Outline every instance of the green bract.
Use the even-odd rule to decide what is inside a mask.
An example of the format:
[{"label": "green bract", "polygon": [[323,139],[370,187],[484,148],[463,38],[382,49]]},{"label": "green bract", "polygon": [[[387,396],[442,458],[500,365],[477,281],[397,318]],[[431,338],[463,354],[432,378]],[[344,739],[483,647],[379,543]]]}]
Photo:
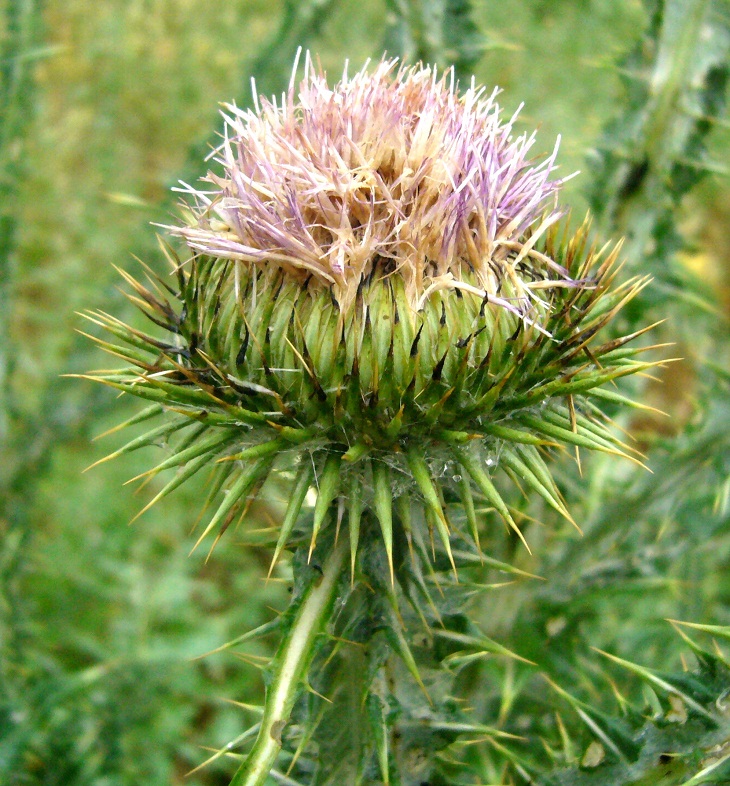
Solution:
[{"label": "green bract", "polygon": [[[565,268],[576,284],[545,289],[549,299],[532,310],[530,320],[491,304],[488,297],[453,288],[433,292],[416,311],[407,303],[401,278],[383,265],[362,281],[351,309],[343,313],[329,288],[312,278],[303,285],[278,268],[243,268],[238,262],[196,254],[185,264],[169,255],[177,277],[177,290],[160,281],[154,290],[133,282],[139,305],[150,318],[169,332],[164,341],[134,330],[99,312],[92,316],[124,343],[103,346],[132,363],[129,368],[93,375],[109,385],[157,403],[147,414],[167,413],[166,424],[127,446],[131,449],[178,432],[177,448],[152,473],[179,466],[178,473],[158,495],[159,499],[197,471],[217,465],[217,485],[228,489],[205,532],[224,526],[244,509],[273,468],[299,469],[276,552],[287,545],[308,488],[316,480],[320,492],[311,532],[312,546],[334,500],[342,495],[357,510],[375,510],[391,560],[393,518],[407,540],[413,527],[397,513],[399,498],[418,503],[424,515],[415,520],[434,525],[448,554],[452,529],[443,509],[443,487],[453,488],[462,499],[473,536],[477,540],[471,495],[476,488],[515,531],[517,526],[491,480],[500,469],[568,516],[545,462],[545,446],[570,445],[624,454],[613,433],[595,417],[597,400],[620,398],[600,385],[650,366],[634,358],[637,351],[624,346],[634,335],[602,343],[595,335],[643,284],[634,280],[612,288],[615,250],[601,262],[582,231],[562,242],[553,230],[538,245],[533,273],[550,282],[550,269],[538,267],[543,256]],[[353,557],[359,525],[356,514],[351,517]]]}]

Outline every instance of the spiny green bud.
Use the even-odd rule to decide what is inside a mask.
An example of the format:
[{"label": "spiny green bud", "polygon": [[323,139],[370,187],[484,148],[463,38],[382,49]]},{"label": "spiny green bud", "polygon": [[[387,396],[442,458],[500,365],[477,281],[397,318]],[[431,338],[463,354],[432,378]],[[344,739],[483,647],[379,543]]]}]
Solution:
[{"label": "spiny green bud", "polygon": [[[102,344],[131,365],[93,378],[154,403],[146,415],[165,414],[164,425],[127,446],[131,449],[175,433],[174,452],[151,472],[177,467],[178,474],[156,496],[160,499],[202,468],[217,467],[216,489],[227,490],[201,538],[240,517],[272,470],[297,470],[274,554],[302,538],[295,526],[311,484],[319,490],[308,536],[310,556],[323,529],[338,527],[347,507],[353,570],[362,537],[381,537],[394,580],[394,543],[407,543],[412,557],[440,553],[453,562],[451,540],[463,536],[448,518],[444,495],[462,499],[472,539],[479,537],[472,494],[479,494],[522,537],[493,477],[498,469],[570,518],[546,463],[547,447],[569,445],[624,454],[626,450],[595,415],[604,383],[647,367],[626,344],[634,335],[600,343],[596,335],[645,282],[613,283],[617,251],[587,247],[587,227],[562,238],[556,195],[562,181],[552,179],[557,149],[539,164],[526,158],[535,136],[512,136],[513,118],[504,124],[494,97],[473,86],[460,97],[450,71],[440,78],[428,67],[404,68],[389,60],[329,87],[307,58],[305,78],[278,102],[259,99],[253,112],[227,107],[225,139],[217,153],[218,172],[207,175],[212,191],[188,187],[187,224],[170,229],[189,249],[183,259],[166,247],[177,285],[151,277],[151,289],[126,276],[134,289],[134,301],[164,333],[162,338],[133,329],[105,314],[90,314],[122,343]],[[359,532],[365,513],[378,526]]]}]

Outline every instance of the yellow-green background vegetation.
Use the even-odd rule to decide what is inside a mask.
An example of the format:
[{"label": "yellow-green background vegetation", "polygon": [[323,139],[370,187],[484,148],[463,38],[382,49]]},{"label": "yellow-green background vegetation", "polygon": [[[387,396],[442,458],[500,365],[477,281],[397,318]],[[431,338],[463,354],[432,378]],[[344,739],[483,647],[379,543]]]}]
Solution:
[{"label": "yellow-green background vegetation", "polygon": [[[185,778],[206,756],[203,746],[222,747],[246,726],[247,711],[226,701],[254,701],[264,689],[256,657],[268,650],[262,643],[239,658],[229,653],[191,660],[268,619],[287,605],[286,569],[268,584],[264,579],[271,552],[246,545],[281,515],[281,499],[260,503],[242,528],[226,536],[206,562],[204,550],[188,555],[206,488],[192,483],[129,526],[128,522],[162,484],[157,478],[137,492],[122,482],[148,468],[155,458],[149,450],[81,471],[125,442],[129,435],[90,440],[138,410],[138,403],[115,398],[112,392],[60,375],[115,364],[74,331],[89,329],[75,311],[99,307],[119,316],[131,315],[113,265],[133,269],[135,254],[162,270],[153,223],[175,221],[174,182],[204,174],[203,158],[219,127],[218,105],[224,101],[250,102],[250,76],[264,93],[283,90],[296,46],[303,42],[336,79],[348,58],[352,68],[382,56],[390,6],[377,0],[285,4],[276,0],[45,0],[33,19],[32,48],[20,53],[27,74],[16,135],[3,138],[3,213],[14,221],[1,290],[3,367],[0,538],[0,781],[22,784],[224,784],[232,766],[224,760]],[[510,113],[523,101],[522,127],[540,127],[536,151],[548,151],[561,133],[561,174],[582,170],[565,188],[564,202],[582,217],[591,185],[591,151],[626,99],[617,62],[637,45],[648,23],[639,0],[476,0],[473,15],[486,45],[474,68],[477,82],[503,87],[501,102]],[[671,369],[668,385],[643,393],[670,412],[671,419],[634,422],[649,444],[659,430],[664,433],[666,457],[706,412],[699,403],[708,349],[727,342],[728,260],[729,181],[721,165],[684,199],[676,215],[685,243],[678,257],[701,280],[660,338],[678,342],[687,360]],[[704,543],[688,538],[675,572],[669,550],[663,573],[646,572],[646,584],[591,616],[591,629],[625,630],[648,664],[677,666],[679,657],[658,634],[662,616],[730,624],[730,588],[726,571],[730,542],[718,526]],[[677,529],[672,507],[652,519],[651,535],[636,548],[647,549]],[[484,618],[507,627],[521,596],[494,601],[488,599]],[[709,160],[728,164],[728,126],[719,124],[710,137]],[[612,459],[591,464],[583,481],[586,495],[599,483],[590,472],[621,475],[627,469]],[[727,522],[727,486],[706,491]],[[17,32],[7,26],[0,31],[9,52]],[[13,15],[10,0],[0,3],[4,22]],[[607,569],[610,552],[597,557],[596,570]],[[692,461],[715,461],[709,447]],[[691,320],[695,310],[712,315],[702,323]],[[540,573],[540,555],[523,563]],[[631,528],[630,510],[614,526]],[[727,477],[730,469],[722,463],[717,475]],[[723,349],[709,358],[721,364]]]}]

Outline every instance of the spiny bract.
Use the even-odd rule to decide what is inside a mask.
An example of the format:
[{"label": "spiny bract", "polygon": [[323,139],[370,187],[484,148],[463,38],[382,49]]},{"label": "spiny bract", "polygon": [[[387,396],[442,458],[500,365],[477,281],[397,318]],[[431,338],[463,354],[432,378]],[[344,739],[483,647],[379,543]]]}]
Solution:
[{"label": "spiny bract", "polygon": [[132,366],[94,374],[92,378],[155,403],[134,421],[165,413],[164,424],[130,443],[123,451],[179,435],[172,454],[150,472],[179,468],[153,502],[204,468],[216,467],[215,493],[227,489],[202,536],[240,516],[273,469],[296,471],[275,554],[303,537],[295,527],[310,485],[316,484],[319,495],[305,535],[313,549],[322,526],[339,524],[347,509],[353,567],[366,514],[379,528],[393,577],[393,537],[427,560],[429,532],[453,565],[451,538],[461,534],[447,515],[444,492],[461,500],[466,525],[479,545],[474,492],[519,535],[517,524],[492,479],[496,468],[570,518],[544,459],[548,447],[563,444],[624,454],[594,402],[625,400],[602,384],[647,367],[626,344],[634,335],[597,344],[594,337],[645,282],[613,285],[616,250],[588,248],[585,226],[572,237],[558,227],[557,191],[562,181],[551,179],[556,152],[536,165],[526,158],[535,136],[513,138],[513,119],[503,124],[495,96],[473,86],[460,97],[450,70],[438,79],[434,68],[400,68],[392,59],[330,87],[307,57],[304,80],[277,101],[257,100],[254,112],[228,107],[224,142],[216,152],[217,174],[209,173],[210,191],[185,186],[187,224],[171,230],[185,241],[190,256],[181,259],[166,246],[177,286],[149,274],[150,287],[125,276],[136,292],[132,299],[167,336],[150,336],[100,312],[89,315],[123,343],[99,343]]}]

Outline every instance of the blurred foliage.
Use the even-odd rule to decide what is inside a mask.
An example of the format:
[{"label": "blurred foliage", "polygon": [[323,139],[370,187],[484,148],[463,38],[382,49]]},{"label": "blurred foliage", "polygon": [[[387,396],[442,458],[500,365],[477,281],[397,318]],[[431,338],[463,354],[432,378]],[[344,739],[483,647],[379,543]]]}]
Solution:
[{"label": "blurred foliage", "polygon": [[[710,639],[726,640],[722,630],[700,632],[708,652],[687,643],[663,618],[730,626],[730,384],[728,376],[730,264],[729,128],[724,111],[730,34],[725,0],[507,0],[241,1],[213,4],[192,0],[1,0],[0,5],[0,760],[0,784],[225,784],[234,766],[223,758],[186,778],[184,774],[239,735],[256,714],[227,700],[260,702],[263,687],[258,668],[275,641],[268,635],[239,652],[192,659],[271,619],[286,606],[290,568],[284,563],[273,581],[264,582],[271,551],[248,548],[258,531],[280,520],[283,502],[274,485],[241,530],[224,538],[208,560],[191,548],[190,528],[207,495],[204,485],[189,486],[129,527],[128,522],[165,482],[154,480],[136,495],[121,483],[150,466],[150,454],[126,456],[82,475],[81,470],[127,439],[113,433],[101,447],[89,439],[137,411],[137,406],[58,375],[98,366],[99,354],[75,334],[77,308],[95,306],[132,320],[111,265],[128,266],[134,254],[162,268],[151,221],[168,221],[175,208],[169,186],[202,173],[201,153],[212,143],[218,101],[250,102],[249,77],[266,93],[285,88],[297,46],[309,46],[332,75],[389,51],[458,66],[462,76],[503,87],[507,112],[525,101],[523,123],[542,123],[539,144],[546,151],[560,132],[564,173],[587,168],[564,189],[578,221],[590,204],[602,232],[627,234],[630,265],[657,278],[630,318],[639,323],[666,318],[660,334],[684,360],[667,367],[662,382],[627,383],[626,392],[669,413],[666,419],[647,411],[621,424],[640,440],[653,475],[610,457],[582,457],[582,474],[568,456],[561,465],[561,487],[585,534],[581,540],[536,503],[514,502],[548,526],[528,526],[534,557],[518,551],[504,534],[494,530],[483,544],[490,554],[543,577],[484,592],[471,603],[485,633],[540,667],[492,657],[455,668],[455,694],[469,699],[472,721],[519,734],[527,743],[489,741],[439,753],[443,783],[518,783],[555,767],[558,783],[723,783],[728,734],[723,714],[729,681]],[[650,679],[594,652],[591,647],[675,676],[699,667],[694,685],[708,720]],[[634,763],[619,774],[608,743],[595,730],[610,728],[605,737],[644,746]],[[663,761],[669,739],[693,753],[695,770],[680,770],[675,756]],[[481,572],[479,584],[504,581]],[[703,781],[691,775],[712,767]]]}]

